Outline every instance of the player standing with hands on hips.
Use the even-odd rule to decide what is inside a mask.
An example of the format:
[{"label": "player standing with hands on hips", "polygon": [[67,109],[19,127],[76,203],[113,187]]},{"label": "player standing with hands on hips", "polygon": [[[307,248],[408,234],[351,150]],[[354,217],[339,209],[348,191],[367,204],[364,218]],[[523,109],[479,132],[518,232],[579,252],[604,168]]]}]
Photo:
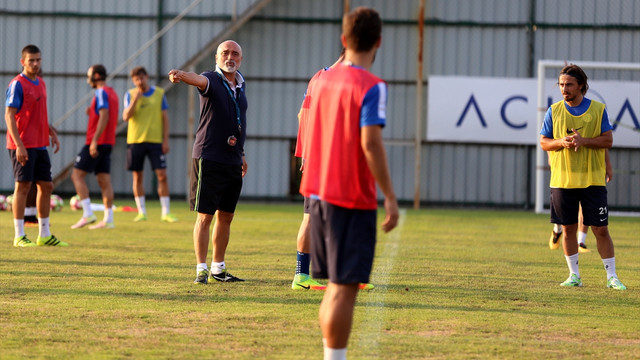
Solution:
[{"label": "player standing with hands on hips", "polygon": [[[239,70],[243,58],[241,46],[233,40],[226,40],[219,45],[215,56],[216,66],[215,71],[207,71],[201,74],[174,69],[169,71],[169,80],[174,83],[184,82],[197,88],[200,95],[200,119],[192,151],[193,165],[190,198],[191,210],[198,213],[194,227],[193,238],[197,264],[195,284],[207,284],[209,279],[224,282],[245,281],[232,275],[226,270],[225,255],[230,237],[230,227],[241,190],[244,177],[247,171],[244,150],[246,134],[246,121],[247,99],[245,95],[245,81]],[[209,229],[215,213],[215,222],[213,233],[213,255],[210,272],[206,263],[209,244]]]},{"label": "player standing with hands on hips", "polygon": [[607,275],[607,287],[619,290],[627,290],[618,278],[615,269],[614,244],[608,230],[608,209],[606,183],[605,149],[611,148],[613,142],[612,127],[604,104],[585,97],[588,89],[587,76],[579,66],[572,64],[564,67],[559,74],[558,85],[564,99],[551,105],[546,114],[541,132],[540,143],[542,149],[548,152],[551,171],[550,187],[551,191],[551,222],[562,225],[564,254],[570,271],[569,277],[560,286],[577,287],[582,286],[578,263],[578,252],[577,235],[579,206],[581,205],[584,225],[591,226],[597,242],[597,248],[603,262]]},{"label": "player standing with hands on hips", "polygon": [[310,207],[312,274],[315,279],[330,279],[319,310],[319,320],[323,338],[325,359],[346,359],[347,344],[351,330],[355,302],[360,283],[368,283],[373,263],[376,240],[377,203],[376,182],[384,196],[385,217],[381,228],[385,233],[396,227],[399,215],[397,201],[392,185],[382,135],[382,128],[386,123],[387,86],[381,79],[369,72],[381,43],[382,22],[378,13],[371,8],[359,7],[343,16],[341,42],[346,49],[344,61],[315,79],[313,88],[307,90],[303,106],[308,112],[302,152],[305,160],[300,192],[311,199]]}]

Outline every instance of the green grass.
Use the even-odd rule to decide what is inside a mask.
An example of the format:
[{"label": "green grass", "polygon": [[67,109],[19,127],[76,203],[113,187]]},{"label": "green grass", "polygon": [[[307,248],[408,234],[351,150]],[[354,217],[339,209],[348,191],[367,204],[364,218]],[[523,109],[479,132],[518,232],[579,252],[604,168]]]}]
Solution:
[{"label": "green grass", "polygon": [[[135,213],[115,213],[115,230],[68,229],[81,215],[66,208],[52,215],[53,233],[71,246],[67,248],[14,248],[11,213],[0,213],[0,359],[93,359],[322,359],[322,346],[317,314],[322,292],[294,292],[290,288],[295,266],[295,239],[302,214],[302,205],[240,203],[232,227],[232,236],[225,261],[233,274],[248,280],[243,283],[193,285],[195,266],[192,238],[194,216],[184,203],[173,201],[171,211],[181,219],[176,225],[159,222],[159,203],[149,202],[149,222],[132,223]],[[640,358],[640,219],[629,217],[611,217],[609,227],[615,243],[618,274],[629,290],[623,293],[606,288],[605,270],[596,251],[579,256],[584,288],[562,288],[558,285],[569,274],[561,250],[552,251],[546,246],[551,229],[547,216],[518,211],[428,209],[418,211],[406,210],[402,226],[388,235],[380,234],[372,281],[377,289],[359,294],[348,354],[350,359],[495,359]],[[32,241],[37,235],[37,228],[26,228]],[[591,233],[586,242],[595,251],[595,239]],[[119,205],[133,205],[132,201],[115,201]]]}]

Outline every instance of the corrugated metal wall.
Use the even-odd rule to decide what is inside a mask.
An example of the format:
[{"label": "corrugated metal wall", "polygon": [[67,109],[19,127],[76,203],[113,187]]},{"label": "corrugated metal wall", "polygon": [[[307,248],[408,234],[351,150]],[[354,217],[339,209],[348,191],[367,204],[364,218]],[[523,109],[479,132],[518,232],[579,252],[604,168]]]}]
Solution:
[{"label": "corrugated metal wall", "polygon": [[[61,135],[62,147],[60,153],[51,156],[54,175],[70,163],[83,145],[87,119],[84,110],[89,103],[84,104],[64,120],[63,115],[88,93],[92,91],[86,81],[86,71],[92,64],[103,63],[110,73],[121,65],[174,17],[191,4],[194,0],[163,0],[91,2],[78,0],[44,2],[32,1],[4,1],[0,7],[0,37],[8,40],[3,43],[3,55],[0,59],[0,83],[7,84],[21,69],[19,61],[21,48],[32,42],[41,48],[43,60],[43,75],[47,84],[50,123],[55,123]],[[144,64],[154,83],[164,80],[169,70],[186,62],[230,22],[234,13],[242,13],[255,0],[211,1],[204,0],[198,5],[179,23],[158,42],[154,43],[109,83],[122,98],[132,85],[128,77],[129,68]],[[184,196],[187,186],[185,165],[190,155],[186,140],[186,102],[177,99],[178,92],[167,92],[170,107],[171,135],[171,151],[168,156],[170,189],[176,196]],[[126,134],[119,134],[112,156],[112,178],[114,190],[117,194],[131,194],[131,174],[125,170]],[[14,188],[9,156],[0,156],[0,168],[7,169],[0,178],[0,188],[4,194]],[[146,193],[156,196],[152,172],[148,171],[145,180]],[[61,193],[74,193],[71,181],[66,181],[55,190]],[[95,178],[90,176],[87,181],[92,192],[100,192]],[[4,147],[6,126],[3,120],[1,126]],[[145,169],[150,170],[148,162]]]},{"label": "corrugated metal wall", "polygon": [[[565,2],[551,0],[427,0],[425,12],[424,118],[426,122],[428,75],[443,75],[514,77],[534,77],[538,59],[568,59],[590,61],[640,62],[640,2],[628,0]],[[249,116],[247,154],[249,169],[242,196],[256,198],[286,198],[291,196],[291,146],[297,130],[296,115],[309,77],[318,69],[333,63],[340,50],[340,21],[344,6],[343,0],[274,0],[233,36],[243,46],[244,58],[241,70],[248,80]],[[76,0],[42,4],[38,1],[8,1],[0,11],[2,39],[15,39],[6,42],[0,64],[0,82],[6,84],[19,70],[19,51],[26,43],[37,43],[43,51],[45,78],[48,84],[50,115],[53,123],[90,90],[85,82],[85,71],[92,63],[103,62],[110,71],[121,63],[192,1],[144,1],[86,2]],[[532,207],[534,194],[535,151],[532,146],[423,143],[420,200],[427,204],[459,204]],[[351,1],[351,6],[368,5],[379,10],[384,19],[383,42],[372,71],[389,82],[389,124],[384,132],[394,184],[400,200],[412,201],[414,192],[414,148],[416,105],[416,78],[418,0],[379,1]],[[170,68],[180,66],[230,23],[233,1],[210,0],[203,2],[157,44],[148,50],[111,84],[122,96],[130,84],[125,74],[135,65],[142,64],[153,74],[165,75]],[[186,166],[190,153],[187,143],[187,86],[178,85],[168,90],[172,135],[171,152],[169,158],[171,191],[178,196],[187,192]],[[616,175],[608,188],[611,208],[640,209],[640,149],[615,149],[611,153]],[[80,110],[59,127],[65,134],[62,154],[54,156],[54,172],[74,157],[81,145],[87,120]],[[130,174],[124,170],[124,138],[120,137],[114,153],[114,190],[120,194],[130,193]],[[640,73],[596,70],[589,73],[591,79],[640,79]],[[0,189],[12,189],[11,172],[0,177]],[[214,67],[212,54],[195,69],[201,71]],[[253,1],[237,1],[237,12],[242,13]],[[0,168],[10,169],[7,156],[0,157]],[[150,179],[146,179],[146,193],[154,194]],[[72,191],[71,183],[65,183],[59,191]],[[16,28],[30,28],[11,36]]]}]

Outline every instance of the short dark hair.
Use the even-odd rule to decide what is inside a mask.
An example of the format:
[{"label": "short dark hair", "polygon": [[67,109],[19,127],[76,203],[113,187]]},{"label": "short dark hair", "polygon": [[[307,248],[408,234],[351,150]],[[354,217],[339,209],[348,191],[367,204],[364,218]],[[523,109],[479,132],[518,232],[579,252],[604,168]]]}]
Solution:
[{"label": "short dark hair", "polygon": [[147,71],[146,70],[143,66],[137,66],[130,71],[130,76],[132,77],[137,76],[148,75]]},{"label": "short dark hair", "polygon": [[[106,79],[107,75],[106,69],[103,65],[99,64],[98,64],[91,66],[91,80],[94,81],[103,81]],[[98,74],[98,77],[94,76]]]},{"label": "short dark hair", "polygon": [[37,54],[41,53],[40,49],[35,45],[30,44],[30,45],[25,46],[22,50],[21,55],[24,60],[26,54]]},{"label": "short dark hair", "polygon": [[574,77],[577,80],[578,84],[582,86],[581,93],[582,91],[582,96],[586,94],[589,88],[588,82],[588,78],[586,74],[580,66],[574,64],[570,64],[562,68],[561,72],[560,72],[559,76],[566,75]]},{"label": "short dark hair", "polygon": [[363,52],[371,50],[381,37],[382,21],[377,11],[371,8],[363,7],[358,7],[343,16],[342,28],[342,32],[346,39],[347,47],[357,52]]}]

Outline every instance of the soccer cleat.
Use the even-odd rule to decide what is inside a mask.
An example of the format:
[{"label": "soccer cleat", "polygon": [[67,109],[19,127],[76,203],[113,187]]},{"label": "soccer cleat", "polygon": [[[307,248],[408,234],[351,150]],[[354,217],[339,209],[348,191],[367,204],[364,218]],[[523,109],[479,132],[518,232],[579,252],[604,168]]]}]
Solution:
[{"label": "soccer cleat", "polygon": [[13,245],[15,247],[29,247],[36,246],[36,243],[33,242],[28,239],[26,235],[22,235],[24,236],[14,238]]},{"label": "soccer cleat", "polygon": [[37,245],[40,246],[68,246],[68,243],[59,240],[53,235],[48,236],[50,237],[43,238],[39,236],[38,235],[37,241]]},{"label": "soccer cleat", "polygon": [[617,290],[625,290],[627,289],[625,285],[621,283],[619,279],[617,277],[613,276],[607,280],[607,287],[610,288]]},{"label": "soccer cleat", "polygon": [[375,286],[373,284],[369,283],[360,283],[359,285],[359,289],[362,290],[371,290],[375,288]]},{"label": "soccer cleat", "polygon": [[549,240],[549,248],[552,250],[558,249],[559,245],[560,245],[560,241],[559,241],[562,235],[562,233],[557,233],[553,231]]},{"label": "soccer cleat", "polygon": [[25,227],[38,227],[38,221],[36,216],[32,215],[28,216],[24,216],[24,223]]},{"label": "soccer cleat", "polygon": [[90,230],[99,229],[111,229],[115,228],[115,226],[113,222],[108,223],[104,221],[100,221],[100,222],[90,226],[89,227]]},{"label": "soccer cleat", "polygon": [[560,286],[569,287],[582,287],[582,283],[581,279],[577,275],[572,273],[564,282],[560,284]]},{"label": "soccer cleat", "polygon": [[205,285],[208,283],[208,279],[209,275],[208,270],[202,270],[198,272],[197,275],[196,279],[194,280],[194,284],[201,284]]},{"label": "soccer cleat", "polygon": [[172,223],[178,222],[178,220],[174,215],[170,214],[166,214],[161,217],[161,221],[165,222]]},{"label": "soccer cleat", "polygon": [[34,215],[25,215],[24,218],[24,222],[27,223],[33,223],[38,224],[38,221],[36,216]]},{"label": "soccer cleat", "polygon": [[215,274],[211,273],[210,278],[220,282],[242,282],[246,280],[233,276],[234,275],[230,274],[226,269],[221,272],[222,273]]},{"label": "soccer cleat", "polygon": [[71,229],[76,229],[81,228],[89,224],[94,223],[97,219],[98,218],[94,215],[89,216],[91,217],[83,217],[75,224],[71,226]]},{"label": "soccer cleat", "polygon": [[292,290],[326,290],[326,286],[319,283],[310,276],[311,275],[301,273],[295,275],[291,285]]},{"label": "soccer cleat", "polygon": [[134,222],[138,222],[145,221],[147,220],[147,216],[145,214],[141,213],[139,213],[133,220]]},{"label": "soccer cleat", "polygon": [[588,249],[585,243],[579,243],[579,245],[578,249],[579,253],[587,253],[591,251],[591,250]]}]

